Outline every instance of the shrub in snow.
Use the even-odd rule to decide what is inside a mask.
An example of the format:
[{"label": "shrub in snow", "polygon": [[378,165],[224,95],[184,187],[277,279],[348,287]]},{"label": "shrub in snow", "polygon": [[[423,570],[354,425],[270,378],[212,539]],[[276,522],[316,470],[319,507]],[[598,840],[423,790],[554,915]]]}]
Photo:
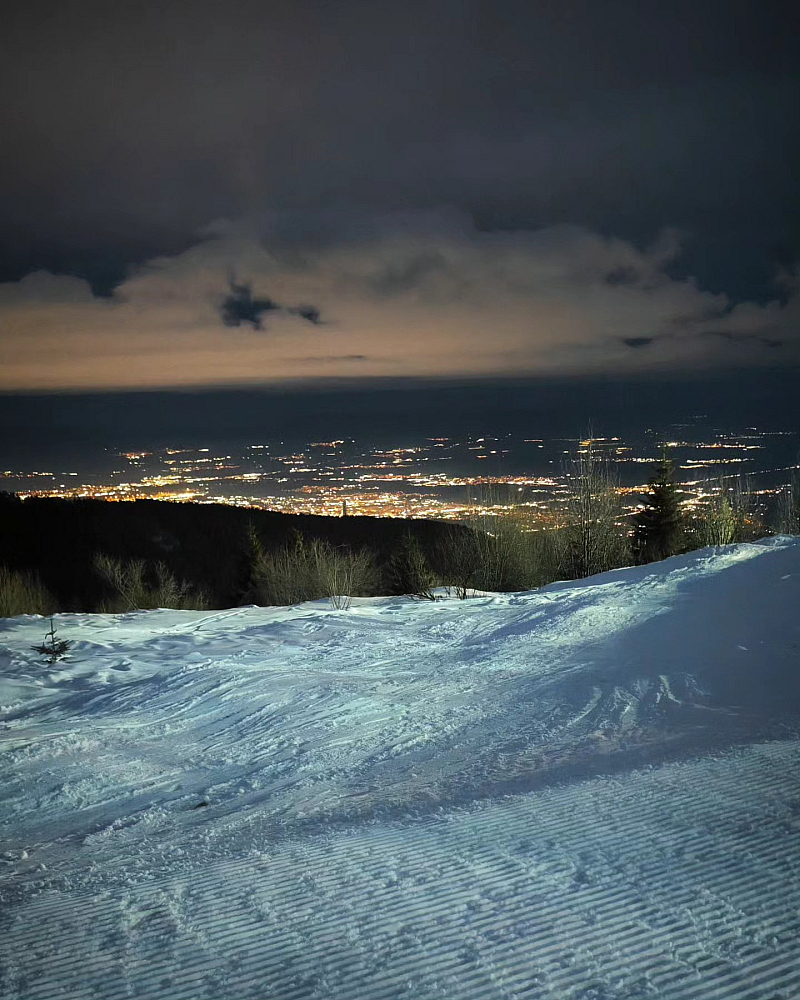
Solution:
[{"label": "shrub in snow", "polygon": [[476,589],[503,592],[526,590],[533,586],[532,550],[528,534],[524,531],[523,514],[519,507],[497,493],[488,493],[484,491],[478,513],[471,514],[467,523],[472,530],[475,565],[473,585]]},{"label": "shrub in snow", "polygon": [[205,610],[209,605],[203,592],[192,588],[186,581],[177,581],[164,564],[159,562],[151,566],[144,560],[130,560],[126,563],[104,554],[98,554],[94,561],[94,568],[112,593],[101,602],[100,611],[106,613],[118,613],[127,611],[158,608],[169,608],[189,610]]},{"label": "shrub in snow", "polygon": [[354,552],[344,547],[333,547],[329,543],[316,540],[312,545],[312,555],[325,593],[334,608],[343,609],[349,607],[353,596],[366,596],[374,592],[377,581],[377,574],[373,556],[366,550],[362,549]]},{"label": "shrub in snow", "polygon": [[692,527],[694,539],[698,547],[726,545],[751,540],[764,533],[752,510],[751,496],[744,481],[740,478],[732,480],[721,478],[715,482],[707,483],[706,490],[708,495],[706,500],[695,516]]},{"label": "shrub in snow", "polygon": [[51,615],[56,609],[56,601],[44,586],[36,574],[12,570],[4,566],[0,566],[0,617],[12,617],[25,614]]},{"label": "shrub in snow", "polygon": [[452,591],[461,599],[468,597],[477,587],[479,555],[473,532],[455,525],[440,539],[435,552],[435,558],[442,584]]},{"label": "shrub in snow", "polygon": [[491,491],[482,491],[473,511],[466,519],[462,527],[454,527],[439,543],[433,553],[433,561],[440,581],[463,599],[477,590],[511,592],[533,589],[559,579],[561,556],[557,531],[543,530],[541,522],[533,519],[529,508]]},{"label": "shrub in snow", "polygon": [[560,539],[558,530],[549,528],[542,530],[538,530],[527,535],[527,541],[532,575],[531,582],[531,587],[539,587],[560,579],[562,567],[561,560],[562,543]]},{"label": "shrub in snow", "polygon": [[435,597],[434,591],[439,581],[419,543],[411,534],[407,534],[402,540],[399,550],[392,555],[388,568],[389,583],[393,593],[406,595],[434,601]]},{"label": "shrub in snow", "polygon": [[345,547],[335,547],[326,541],[318,539],[306,542],[298,532],[293,544],[275,552],[265,552],[255,532],[251,532],[252,559],[250,597],[256,603],[264,605],[289,605],[327,597],[335,608],[348,608],[353,596],[369,596],[377,586],[377,572],[373,556],[366,550],[352,551]]}]

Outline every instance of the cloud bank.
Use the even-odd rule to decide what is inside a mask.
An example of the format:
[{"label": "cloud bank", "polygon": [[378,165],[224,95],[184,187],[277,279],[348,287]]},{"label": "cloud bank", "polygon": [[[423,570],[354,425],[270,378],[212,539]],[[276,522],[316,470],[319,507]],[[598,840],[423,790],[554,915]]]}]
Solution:
[{"label": "cloud bank", "polygon": [[[350,231],[293,246],[282,237],[282,219],[225,221],[208,228],[200,241],[183,253],[155,258],[131,271],[110,297],[96,298],[86,280],[39,271],[0,285],[0,325],[4,342],[3,389],[12,391],[120,389],[273,384],[298,379],[435,376],[451,378],[692,371],[709,368],[796,364],[800,358],[800,293],[796,271],[777,274],[774,300],[764,303],[731,301],[726,294],[705,292],[694,279],[672,277],[684,248],[680,233],[664,229],[644,248],[574,225],[512,231],[479,232],[466,214],[445,210],[376,216]],[[277,306],[284,302],[315,305]]]}]

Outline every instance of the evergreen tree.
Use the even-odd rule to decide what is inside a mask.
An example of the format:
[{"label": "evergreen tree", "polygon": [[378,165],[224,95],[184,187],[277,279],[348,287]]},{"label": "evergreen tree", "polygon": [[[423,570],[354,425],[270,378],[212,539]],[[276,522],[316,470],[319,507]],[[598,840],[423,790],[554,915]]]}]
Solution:
[{"label": "evergreen tree", "polygon": [[683,532],[683,520],[676,486],[674,464],[664,455],[648,485],[649,489],[645,499],[645,506],[636,517],[633,544],[637,562],[647,563],[665,558],[679,551]]}]

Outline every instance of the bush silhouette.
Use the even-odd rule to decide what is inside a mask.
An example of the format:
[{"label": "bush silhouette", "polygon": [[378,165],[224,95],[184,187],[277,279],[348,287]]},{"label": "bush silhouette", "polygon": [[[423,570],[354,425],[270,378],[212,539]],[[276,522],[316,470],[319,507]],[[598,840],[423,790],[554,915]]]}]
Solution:
[{"label": "bush silhouette", "polygon": [[375,591],[378,579],[374,558],[365,548],[354,552],[345,546],[335,547],[325,540],[313,539],[307,542],[299,532],[293,543],[273,552],[265,551],[256,533],[250,532],[253,560],[251,574],[250,597],[256,603],[264,605],[289,605],[326,598],[338,609],[348,608],[353,596],[367,596]]},{"label": "bush silhouette", "polygon": [[166,608],[189,610],[204,610],[209,606],[203,591],[194,591],[186,581],[178,581],[161,561],[150,568],[144,559],[131,560],[126,563],[105,554],[97,554],[94,564],[96,571],[112,593],[101,602],[100,611],[106,613],[119,613],[127,611]]},{"label": "bush silhouette", "polygon": [[48,616],[56,610],[56,601],[44,586],[36,573],[23,571],[14,571],[5,566],[0,566],[0,617],[12,617],[25,614]]}]

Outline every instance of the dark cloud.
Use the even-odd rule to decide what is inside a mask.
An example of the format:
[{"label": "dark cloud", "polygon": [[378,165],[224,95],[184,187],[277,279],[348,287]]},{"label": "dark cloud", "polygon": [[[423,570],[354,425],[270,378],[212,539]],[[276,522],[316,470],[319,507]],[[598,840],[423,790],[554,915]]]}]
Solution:
[{"label": "dark cloud", "polygon": [[638,337],[629,337],[621,338],[621,342],[627,346],[635,349],[645,347],[653,343],[655,337],[636,336]]},{"label": "dark cloud", "polygon": [[248,323],[256,330],[263,330],[262,319],[263,315],[272,311],[277,311],[282,308],[267,297],[263,298],[253,297],[251,284],[237,284],[232,278],[229,283],[230,293],[223,301],[219,311],[226,326],[236,327]]},{"label": "dark cloud", "polygon": [[[695,234],[686,256],[674,266],[697,277],[702,286],[740,298],[764,297],[775,265],[799,258],[797,126],[796,9],[780,0],[645,4],[638,0],[499,0],[431,0],[426,4],[397,0],[273,0],[233,0],[224,7],[210,1],[144,0],[133,6],[86,0],[78,5],[35,2],[13,5],[4,18],[0,58],[0,131],[7,151],[0,168],[0,278],[16,280],[34,269],[83,276],[98,295],[108,295],[131,263],[179,253],[196,241],[196,230],[218,217],[280,217],[279,240],[301,251],[319,238],[313,219],[334,209],[354,232],[377,212],[455,204],[485,230],[537,229],[568,221],[640,244],[665,225],[679,225]],[[385,280],[403,284],[403,270]]]},{"label": "dark cloud", "polygon": [[320,325],[322,322],[320,310],[313,306],[300,306],[287,308],[287,312],[292,315],[297,315],[315,325]]},{"label": "dark cloud", "polygon": [[263,330],[262,318],[271,312],[284,312],[290,315],[296,315],[315,325],[321,324],[320,312],[315,306],[283,307],[268,297],[254,297],[250,283],[238,283],[231,277],[229,283],[230,292],[224,299],[220,307],[220,314],[226,326],[238,327],[244,324],[250,324],[254,330]]},{"label": "dark cloud", "polygon": [[302,363],[316,363],[355,362],[360,362],[369,360],[369,356],[362,354],[346,354],[344,355],[311,355],[296,359],[298,361]]},{"label": "dark cloud", "polygon": [[782,338],[762,335],[757,333],[741,333],[732,331],[720,330],[708,330],[704,332],[707,337],[718,338],[733,343],[742,343],[753,342],[771,348],[779,348],[785,345],[786,341]]}]

